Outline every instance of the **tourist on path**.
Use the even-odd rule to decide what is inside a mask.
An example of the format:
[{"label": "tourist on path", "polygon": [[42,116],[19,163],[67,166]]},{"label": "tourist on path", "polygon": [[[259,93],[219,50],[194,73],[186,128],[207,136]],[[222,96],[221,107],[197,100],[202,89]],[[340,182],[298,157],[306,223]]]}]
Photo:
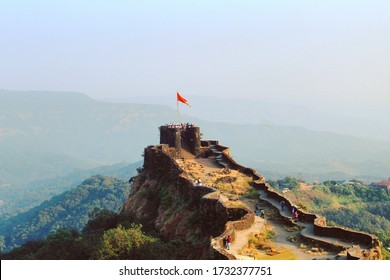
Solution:
[{"label": "tourist on path", "polygon": [[231,244],[230,246],[231,241],[231,237],[232,236],[228,235],[227,240],[227,249],[230,250]]},{"label": "tourist on path", "polygon": [[284,211],[285,202],[283,199],[280,203],[281,207],[281,210]]},{"label": "tourist on path", "polygon": [[298,217],[299,215],[297,209],[294,213],[295,222],[298,222]]},{"label": "tourist on path", "polygon": [[265,213],[263,209],[261,209],[260,212],[260,217],[263,218],[265,217]]}]

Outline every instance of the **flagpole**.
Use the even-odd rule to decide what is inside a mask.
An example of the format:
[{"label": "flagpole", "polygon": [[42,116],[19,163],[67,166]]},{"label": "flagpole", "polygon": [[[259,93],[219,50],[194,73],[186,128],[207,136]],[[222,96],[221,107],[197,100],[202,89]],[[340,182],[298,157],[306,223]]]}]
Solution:
[{"label": "flagpole", "polygon": [[177,98],[177,105],[178,119],[178,123],[180,123],[180,115],[179,106],[179,102]]}]

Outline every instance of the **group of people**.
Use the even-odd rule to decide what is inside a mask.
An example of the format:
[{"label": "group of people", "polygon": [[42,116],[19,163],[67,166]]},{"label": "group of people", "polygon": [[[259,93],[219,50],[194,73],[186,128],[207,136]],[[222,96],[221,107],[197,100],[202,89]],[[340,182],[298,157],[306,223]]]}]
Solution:
[{"label": "group of people", "polygon": [[226,248],[228,249],[226,250],[230,250],[231,246],[231,236],[229,235],[227,236],[225,236],[223,240],[224,246]]},{"label": "group of people", "polygon": [[[293,219],[294,217],[294,221],[297,222],[299,221],[299,213],[296,207],[294,206],[292,206],[292,210],[291,208]],[[262,218],[266,217],[265,216],[265,213],[263,209],[261,209],[259,204],[256,204],[256,212],[255,210],[256,215],[258,215]],[[283,200],[281,201],[280,202],[281,210],[284,211],[285,205],[285,201]]]},{"label": "group of people", "polygon": [[193,182],[194,186],[202,186],[202,182],[200,178],[199,177],[198,179],[194,180],[194,184]]},{"label": "group of people", "polygon": [[[299,215],[298,211],[295,206],[292,206],[291,211],[293,217],[296,222],[300,221],[299,220],[298,217],[299,219]],[[283,199],[281,202],[280,200],[281,210],[284,211],[285,203],[285,202]]]},{"label": "group of people", "polygon": [[296,222],[298,222],[298,220],[299,214],[297,210],[293,205],[292,207],[292,211],[291,209],[293,217]]},{"label": "group of people", "polygon": [[[230,250],[231,246],[231,236],[229,235],[227,236],[225,236],[223,240],[224,246],[228,250]],[[264,209],[261,209],[259,204],[257,202],[255,206],[256,210],[256,214],[263,218],[265,217],[265,214]],[[291,209],[293,217],[296,222],[298,222],[299,213],[298,212],[297,208],[294,206],[292,206],[292,209]],[[284,211],[285,203],[286,202],[282,200],[280,203],[281,207],[281,210]],[[194,181],[201,184],[201,183],[200,179],[198,179]]]},{"label": "group of people", "polygon": [[192,124],[188,123],[173,123],[165,125],[169,128],[178,128],[183,129],[192,128],[193,126]]}]

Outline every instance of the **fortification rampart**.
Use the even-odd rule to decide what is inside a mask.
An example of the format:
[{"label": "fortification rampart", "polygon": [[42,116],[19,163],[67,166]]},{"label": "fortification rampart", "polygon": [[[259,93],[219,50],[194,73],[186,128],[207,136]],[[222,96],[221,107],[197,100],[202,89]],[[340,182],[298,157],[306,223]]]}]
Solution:
[{"label": "fortification rampart", "polygon": [[[271,198],[278,202],[285,201],[285,205],[289,210],[294,206],[297,210],[301,221],[307,223],[312,223],[314,227],[314,234],[319,236],[328,237],[332,237],[357,243],[358,244],[364,244],[371,249],[380,246],[380,239],[374,235],[367,233],[353,230],[336,226],[326,226],[326,218],[319,215],[307,212],[295,205],[288,199],[268,185],[262,176],[260,175],[253,169],[244,167],[237,163],[231,158],[229,148],[219,145],[215,148],[223,154],[223,161],[227,162],[230,166],[230,167],[253,177],[253,186],[257,189],[262,190],[266,193],[267,197]],[[330,248],[334,244],[328,244]]]},{"label": "fortification rampart", "polygon": [[[227,251],[223,245],[223,238],[229,234],[234,242],[237,231],[249,228],[252,226],[255,220],[255,214],[250,210],[246,208],[232,208],[223,203],[218,190],[204,186],[194,186],[192,182],[184,171],[177,163],[175,159],[178,155],[177,147],[183,144],[189,146],[187,142],[194,142],[194,138],[197,144],[191,147],[196,148],[198,156],[207,157],[214,155],[221,165],[237,170],[253,178],[252,185],[255,188],[264,192],[267,197],[272,199],[277,202],[285,201],[285,205],[289,210],[294,206],[299,213],[300,221],[312,224],[314,229],[314,234],[318,236],[331,237],[353,241],[359,244],[364,244],[369,248],[380,246],[380,241],[376,236],[367,233],[355,231],[341,227],[327,226],[325,217],[304,211],[295,205],[288,199],[267,184],[263,176],[259,175],[254,169],[245,167],[239,164],[231,157],[229,148],[221,145],[216,141],[200,141],[198,138],[184,137],[185,141],[183,143],[182,131],[175,128],[163,128],[160,145],[154,146],[150,146],[145,149],[145,156],[144,167],[153,177],[153,174],[164,174],[171,177],[170,181],[173,186],[175,194],[179,195],[197,205],[198,210],[201,215],[200,225],[202,232],[206,233],[212,236],[210,245],[211,251],[211,255],[216,259],[235,259],[235,257]],[[199,130],[196,129],[187,133],[196,135],[200,135]],[[327,244],[331,247],[335,244]]]},{"label": "fortification rampart", "polygon": [[191,199],[200,201],[201,197],[209,193],[217,191],[215,189],[204,186],[200,186],[194,187],[192,182],[186,177],[184,171],[170,155],[169,152],[170,150],[168,145],[164,145],[152,146],[146,148],[144,154],[144,169],[151,171],[150,174],[169,174],[169,176],[173,176],[176,179],[174,180],[176,189],[179,195],[186,199],[190,200]]},{"label": "fortification rampart", "polygon": [[245,208],[229,207],[220,200],[220,192],[213,188],[204,186],[194,186],[191,180],[188,179],[186,174],[183,169],[179,166],[174,158],[170,155],[171,149],[167,143],[162,145],[150,146],[145,149],[144,156],[144,168],[151,174],[167,174],[176,178],[169,181],[175,182],[175,189],[179,195],[188,200],[192,200],[194,204],[199,205],[199,210],[202,217],[200,226],[203,232],[207,232],[216,237],[211,240],[211,255],[218,259],[236,259],[223,246],[223,237],[230,235],[234,241],[236,235],[236,231],[248,228],[254,223],[255,215],[251,210]]}]

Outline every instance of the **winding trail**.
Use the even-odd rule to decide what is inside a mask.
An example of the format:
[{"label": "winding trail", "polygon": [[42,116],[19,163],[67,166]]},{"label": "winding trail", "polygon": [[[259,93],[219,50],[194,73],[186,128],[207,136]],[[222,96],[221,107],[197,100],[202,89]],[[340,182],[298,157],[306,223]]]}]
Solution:
[{"label": "winding trail", "polygon": [[[254,259],[254,256],[248,255],[242,255],[238,252],[248,245],[248,239],[251,234],[255,234],[261,232],[266,224],[270,225],[275,235],[271,242],[275,250],[285,251],[288,250],[295,256],[295,259],[305,260],[310,259],[340,259],[339,252],[328,252],[319,248],[313,248],[302,241],[297,242],[300,236],[304,236],[314,240],[336,244],[348,248],[356,244],[344,242],[336,238],[320,237],[315,235],[313,229],[313,224],[297,222],[296,224],[297,228],[292,231],[278,221],[278,217],[282,216],[292,220],[292,214],[288,210],[282,211],[280,205],[276,200],[267,197],[265,191],[259,191],[259,199],[248,199],[240,196],[238,200],[255,213],[255,203],[261,203],[263,207],[268,207],[265,218],[256,216],[255,221],[250,228],[236,232],[236,238],[231,244],[231,250],[228,252],[232,254],[238,259]],[[228,169],[228,166],[218,158],[218,152],[217,155],[206,158],[188,158],[178,159],[177,162],[186,172],[189,179],[194,180],[201,177],[206,186],[217,177],[227,176],[221,171]],[[220,199],[226,203],[230,203],[229,193],[220,192]],[[264,200],[272,206],[265,206]],[[295,236],[296,238],[295,242],[289,241]],[[268,255],[266,259],[270,259]]]}]

